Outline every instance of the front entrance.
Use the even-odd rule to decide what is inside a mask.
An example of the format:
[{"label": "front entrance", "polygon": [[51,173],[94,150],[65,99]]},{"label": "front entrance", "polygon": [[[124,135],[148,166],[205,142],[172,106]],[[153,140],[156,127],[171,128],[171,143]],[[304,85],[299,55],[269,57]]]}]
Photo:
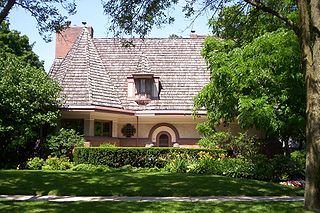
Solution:
[{"label": "front entrance", "polygon": [[162,147],[166,147],[170,146],[171,142],[171,138],[169,133],[165,132],[160,132],[157,137],[157,146]]}]

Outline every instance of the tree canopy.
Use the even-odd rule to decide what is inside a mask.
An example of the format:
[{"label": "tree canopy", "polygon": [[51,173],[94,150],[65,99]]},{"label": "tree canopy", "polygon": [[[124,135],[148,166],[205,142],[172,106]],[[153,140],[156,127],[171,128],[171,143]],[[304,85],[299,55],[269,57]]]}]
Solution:
[{"label": "tree canopy", "polygon": [[211,80],[195,99],[195,105],[196,109],[204,107],[207,109],[207,115],[209,123],[212,127],[219,125],[222,119],[225,125],[236,120],[243,129],[252,128],[256,128],[265,132],[267,137],[271,137],[280,138],[287,141],[290,138],[298,140],[304,139],[304,132],[305,124],[304,113],[305,107],[304,78],[299,58],[300,53],[299,44],[296,36],[291,31],[280,29],[277,31],[267,33],[240,47],[235,47],[236,43],[231,40],[223,40],[212,37],[207,38],[204,45],[203,54],[211,70]]},{"label": "tree canopy", "polygon": [[8,24],[2,23],[0,30],[0,151],[0,164],[6,164],[14,161],[17,162],[33,154],[41,145],[47,134],[48,127],[56,125],[59,114],[58,108],[59,104],[57,100],[60,89],[59,85],[55,81],[51,80],[43,68],[43,64],[39,60],[38,56],[33,52],[27,36],[22,36],[19,32],[10,30]]},{"label": "tree canopy", "polygon": [[[51,41],[51,32],[59,32],[64,28],[70,25],[70,23],[67,16],[75,14],[76,10],[76,5],[74,0],[0,0],[0,25],[7,19],[8,15],[13,7],[18,7],[24,9],[34,17],[37,23],[37,27],[39,32],[43,37],[46,41]],[[65,14],[62,13],[65,12]]]},{"label": "tree canopy", "polygon": [[21,35],[20,32],[14,30],[10,30],[9,28],[9,24],[4,22],[0,25],[0,47],[1,51],[6,53],[10,53],[14,55],[19,58],[19,60],[23,61],[29,64],[38,68],[43,68],[43,62],[40,61],[38,56],[32,51],[33,45],[31,45],[30,46],[28,37],[25,35]]},{"label": "tree canopy", "polygon": [[45,129],[57,123],[59,113],[57,100],[60,89],[59,85],[50,79],[43,69],[39,69],[23,61],[11,54],[1,52],[0,63],[0,149],[1,151],[0,160],[2,164],[10,163],[7,161],[18,161],[26,157],[30,156],[37,146],[39,146],[46,134]]}]

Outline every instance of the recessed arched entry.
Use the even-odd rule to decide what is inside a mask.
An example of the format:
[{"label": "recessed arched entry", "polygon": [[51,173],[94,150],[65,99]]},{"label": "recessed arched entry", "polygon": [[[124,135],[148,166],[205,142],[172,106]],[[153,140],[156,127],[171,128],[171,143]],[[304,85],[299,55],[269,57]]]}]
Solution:
[{"label": "recessed arched entry", "polygon": [[165,123],[160,123],[151,128],[150,132],[149,133],[149,139],[152,143],[153,145],[158,146],[174,146],[174,144],[179,145],[177,144],[179,137],[179,135],[177,130],[173,125]]},{"label": "recessed arched entry", "polygon": [[171,146],[172,143],[171,139],[171,135],[167,132],[163,132],[165,131],[158,133],[156,142],[156,146],[162,147],[166,147]]}]

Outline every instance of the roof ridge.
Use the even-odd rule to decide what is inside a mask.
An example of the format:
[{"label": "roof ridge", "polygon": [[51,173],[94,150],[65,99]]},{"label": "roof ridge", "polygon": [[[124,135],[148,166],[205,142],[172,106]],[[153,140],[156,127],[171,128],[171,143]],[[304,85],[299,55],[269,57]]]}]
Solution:
[{"label": "roof ridge", "polygon": [[85,40],[86,38],[86,46],[85,51],[86,51],[85,55],[86,57],[86,61],[89,63],[86,63],[87,68],[89,72],[89,75],[87,75],[88,87],[89,103],[92,104],[92,89],[91,74],[90,57],[90,52],[89,45],[88,45],[90,41],[90,37],[88,31],[86,27],[84,27],[82,33],[79,37],[80,39],[80,36],[84,36],[85,33],[86,35]]},{"label": "roof ridge", "polygon": [[[103,78],[106,78],[106,83],[110,85],[109,91],[113,97],[113,101],[117,102],[114,104],[118,105],[118,108],[123,108],[120,99],[116,93],[115,92],[115,87],[111,79],[110,74],[106,68],[103,63],[100,55],[95,45],[91,36],[87,36],[87,51],[88,51],[86,55],[88,64],[87,62],[89,73],[88,77],[89,75],[90,91],[89,90],[90,98],[90,103],[94,105],[94,99],[92,98],[94,91],[94,87],[93,74],[98,74],[96,70],[92,68],[97,66],[95,65],[101,66],[105,72],[106,75],[103,76]],[[89,31],[85,28],[87,35],[89,35]]]}]

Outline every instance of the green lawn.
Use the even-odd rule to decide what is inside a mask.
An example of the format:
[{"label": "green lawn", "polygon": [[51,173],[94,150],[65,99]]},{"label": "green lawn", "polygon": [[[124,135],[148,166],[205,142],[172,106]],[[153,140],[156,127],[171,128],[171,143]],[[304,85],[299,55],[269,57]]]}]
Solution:
[{"label": "green lawn", "polygon": [[26,202],[0,201],[0,212],[66,212],[70,213],[87,212],[216,212],[254,212],[261,213],[259,212],[295,213],[308,212],[303,209],[303,202],[197,202],[193,203],[189,202],[70,202],[66,203],[48,202],[42,202],[38,201],[32,202]]},{"label": "green lawn", "polygon": [[153,173],[126,173],[122,172],[108,173],[70,172],[25,171],[15,170],[0,170],[0,194],[15,194],[38,195],[102,195],[106,196],[110,195],[139,196],[209,196],[220,195],[231,196],[240,195],[257,196],[296,195],[303,196],[303,189],[298,189],[271,183],[258,181],[225,177],[213,175],[177,174]]}]

